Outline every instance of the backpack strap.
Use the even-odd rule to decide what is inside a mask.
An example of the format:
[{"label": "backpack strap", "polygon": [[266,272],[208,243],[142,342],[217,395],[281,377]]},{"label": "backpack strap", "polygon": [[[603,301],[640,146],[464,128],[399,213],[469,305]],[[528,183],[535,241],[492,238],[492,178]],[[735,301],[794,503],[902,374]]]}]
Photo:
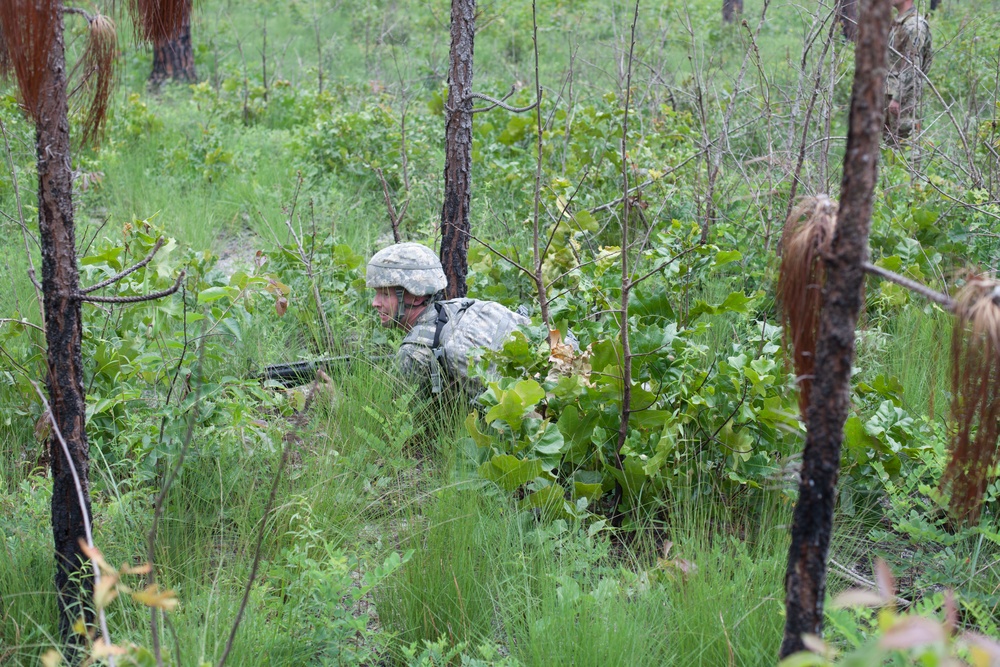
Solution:
[{"label": "backpack strap", "polygon": [[[431,365],[430,373],[432,394],[440,394],[442,390],[441,374],[442,370],[447,371],[445,363],[446,359],[445,351],[442,345],[441,336],[445,325],[451,320],[444,302],[434,302],[437,313],[435,324],[435,331],[431,349],[434,359]],[[473,304],[475,300],[464,300],[455,314],[457,320]]]}]

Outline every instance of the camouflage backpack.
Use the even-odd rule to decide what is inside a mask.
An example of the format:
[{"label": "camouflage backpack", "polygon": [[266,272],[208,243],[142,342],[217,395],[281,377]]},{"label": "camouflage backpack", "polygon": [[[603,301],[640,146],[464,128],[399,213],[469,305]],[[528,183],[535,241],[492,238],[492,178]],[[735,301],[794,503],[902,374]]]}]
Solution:
[{"label": "camouflage backpack", "polygon": [[421,319],[405,338],[399,352],[402,369],[416,375],[425,371],[429,377],[432,394],[441,393],[445,380],[458,385],[468,393],[478,393],[482,388],[481,380],[468,377],[469,366],[478,362],[484,349],[498,350],[517,326],[528,323],[528,319],[509,310],[496,302],[464,298],[435,302],[428,310],[428,316]]}]

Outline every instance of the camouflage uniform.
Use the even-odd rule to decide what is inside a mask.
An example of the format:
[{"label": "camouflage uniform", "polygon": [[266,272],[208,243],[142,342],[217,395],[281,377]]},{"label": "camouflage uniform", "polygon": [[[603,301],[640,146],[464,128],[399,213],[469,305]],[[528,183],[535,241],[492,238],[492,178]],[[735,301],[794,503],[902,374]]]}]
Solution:
[{"label": "camouflage uniform", "polygon": [[892,26],[889,38],[888,71],[886,86],[886,109],[892,99],[899,102],[900,112],[897,118],[887,114],[886,122],[889,133],[896,139],[907,139],[915,130],[919,132],[919,121],[917,117],[917,106],[921,98],[925,74],[929,72],[933,57],[931,33],[926,19],[919,14],[914,6],[898,15]]},{"label": "camouflage uniform", "polygon": [[[413,243],[393,245],[377,253],[369,263],[366,280],[370,288],[396,288],[400,303],[402,290],[418,296],[432,296],[432,301],[417,318],[397,353],[397,364],[402,375],[432,393],[440,393],[445,386],[454,386],[470,395],[478,394],[483,388],[481,379],[468,377],[469,368],[478,362],[484,349],[499,349],[518,325],[527,324],[530,320],[494,302],[466,298],[443,301],[437,298],[447,283],[437,255],[425,246]],[[396,317],[397,322],[404,321],[405,309],[401,307]]]}]

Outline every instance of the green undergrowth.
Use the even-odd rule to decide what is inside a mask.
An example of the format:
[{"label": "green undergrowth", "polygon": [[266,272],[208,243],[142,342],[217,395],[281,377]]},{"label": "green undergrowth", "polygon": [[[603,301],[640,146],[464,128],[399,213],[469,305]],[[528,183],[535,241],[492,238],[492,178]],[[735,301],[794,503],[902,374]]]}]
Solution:
[{"label": "green undergrowth", "polygon": [[[228,665],[773,665],[781,638],[788,532],[804,436],[774,288],[781,226],[799,135],[809,138],[800,193],[834,188],[843,142],[815,141],[828,113],[833,136],[844,135],[852,53],[837,40],[812,127],[802,135],[796,89],[813,75],[824,27],[799,74],[802,40],[815,26],[809,10],[778,2],[751,45],[763,2],[746,2],[746,25],[721,26],[716,5],[669,2],[641,7],[626,170],[635,186],[631,236],[649,239],[629,255],[636,283],[629,303],[634,396],[623,449],[618,442],[621,408],[621,143],[630,3],[594,1],[539,3],[543,113],[540,228],[553,327],[580,349],[554,348],[540,318],[534,282],[512,263],[531,264],[537,136],[535,116],[497,110],[474,116],[469,294],[530,309],[533,321],[487,361],[489,390],[473,406],[464,400],[426,401],[398,381],[391,356],[400,334],[376,326],[364,282],[365,258],[392,241],[379,170],[397,210],[408,201],[401,237],[434,245],[439,236],[448,2],[232,3],[209,0],[196,9],[193,31],[201,83],[146,91],[149,52],[125,46],[123,78],[101,146],[74,148],[75,200],[82,281],[91,285],[142,258],[161,235],[167,242],[154,261],[105,293],[128,296],[167,288],[184,268],[183,290],[166,300],[123,307],[84,306],[84,345],[95,540],[111,565],[144,563],[156,499],[171,470],[185,459],[163,505],[153,551],[158,582],[180,600],[160,638],[166,665],[215,664],[223,652],[262,540],[258,569]],[[897,592],[926,614],[940,613],[944,589],[955,589],[961,626],[995,634],[1000,615],[996,480],[977,525],[955,525],[939,488],[948,438],[950,316],[887,282],[868,283],[842,461],[830,593],[870,580],[877,556],[897,574]],[[966,109],[980,145],[968,155],[936,100],[922,175],[911,174],[906,153],[884,152],[872,224],[871,259],[886,268],[954,293],[969,265],[997,265],[993,108],[997,19],[985,10],[949,5],[933,19],[939,51],[933,76],[950,110]],[[25,255],[10,172],[0,170],[0,270],[9,280],[0,300],[0,489],[0,664],[32,665],[57,642],[44,411],[31,382],[45,378],[39,309],[26,270],[42,261],[31,238]],[[517,82],[511,105],[533,102],[530,3],[480,1],[476,90],[500,96]],[[33,132],[7,86],[0,102],[28,230],[36,218]],[[113,641],[150,648],[149,609],[124,592],[107,609]],[[839,610],[830,614],[830,644],[851,651],[879,635],[878,617],[868,611]],[[259,379],[267,365],[338,356],[315,387],[284,388]],[[284,452],[288,454],[272,505],[269,495]]]}]

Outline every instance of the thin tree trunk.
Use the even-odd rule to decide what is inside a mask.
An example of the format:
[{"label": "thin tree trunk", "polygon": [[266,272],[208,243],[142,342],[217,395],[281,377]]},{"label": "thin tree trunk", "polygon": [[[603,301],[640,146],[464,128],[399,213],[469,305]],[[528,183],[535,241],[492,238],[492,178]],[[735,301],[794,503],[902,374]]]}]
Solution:
[{"label": "thin tree trunk", "polygon": [[723,19],[725,23],[732,23],[736,21],[738,17],[742,15],[743,9],[743,0],[723,0],[723,7],[722,9]]},{"label": "thin tree trunk", "polygon": [[[48,29],[54,30],[36,130],[39,224],[42,258],[42,280],[48,364],[47,387],[53,419],[70,450],[72,462],[67,461],[55,433],[50,437],[49,448],[53,486],[51,509],[56,563],[56,583],[60,633],[67,643],[79,643],[82,638],[72,630],[73,623],[82,616],[89,622],[93,619],[87,603],[92,595],[92,575],[78,543],[85,538],[83,510],[89,515],[89,451],[85,427],[85,396],[83,384],[81,302],[74,296],[79,287],[71,187],[71,165],[62,14],[57,12]],[[87,507],[80,508],[72,467],[79,477]]]},{"label": "thin tree trunk", "polygon": [[845,158],[837,225],[826,266],[827,281],[824,290],[813,382],[807,416],[808,429],[797,501],[794,512],[786,580],[786,623],[781,651],[782,658],[805,648],[802,634],[821,634],[826,580],[826,567],[832,528],[844,426],[849,408],[851,368],[854,354],[855,329],[863,298],[864,276],[862,264],[866,257],[883,119],[883,99],[890,14],[890,0],[860,0],[861,16]]},{"label": "thin tree trunk", "polygon": [[857,21],[858,15],[857,0],[837,0],[836,7],[836,19],[841,24],[842,33],[846,39],[852,42],[856,40],[858,29]]},{"label": "thin tree trunk", "polygon": [[155,88],[169,79],[175,82],[186,83],[197,83],[191,36],[191,17],[192,5],[190,1],[184,4],[184,17],[180,29],[177,34],[168,39],[154,41],[153,47],[153,64],[148,83]]},{"label": "thin tree trunk", "polygon": [[451,19],[451,43],[446,124],[445,189],[441,222],[442,236],[440,257],[448,281],[447,298],[463,297],[467,294],[466,278],[468,270],[467,257],[471,230],[469,217],[470,199],[472,132],[471,96],[472,91],[476,0],[452,0]]}]

